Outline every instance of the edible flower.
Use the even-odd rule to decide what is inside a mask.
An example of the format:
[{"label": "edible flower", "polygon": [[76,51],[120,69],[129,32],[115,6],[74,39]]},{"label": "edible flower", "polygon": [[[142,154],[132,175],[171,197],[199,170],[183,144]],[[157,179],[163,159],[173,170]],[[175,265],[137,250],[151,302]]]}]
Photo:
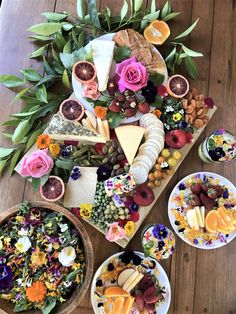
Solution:
[{"label": "edible flower", "polygon": [[125,226],[126,237],[127,236],[129,237],[132,236],[135,230],[135,223],[132,221],[128,221]]},{"label": "edible flower", "polygon": [[75,181],[76,180],[80,178],[81,176],[80,168],[78,166],[74,166],[71,172],[70,177],[71,179]]},{"label": "edible flower", "polygon": [[71,246],[70,246],[63,248],[63,250],[59,253],[58,258],[59,262],[64,266],[66,267],[70,267],[73,264],[76,257],[76,253],[74,248]]},{"label": "edible flower", "polygon": [[214,106],[214,100],[212,98],[208,97],[204,99],[204,101],[205,105],[209,108],[213,108]]},{"label": "edible flower", "polygon": [[44,149],[48,148],[51,143],[52,140],[50,136],[46,134],[41,134],[37,137],[36,144],[39,147],[37,148]]},{"label": "edible flower", "polygon": [[25,215],[25,219],[26,225],[29,225],[36,226],[42,222],[42,217],[40,209],[36,208],[31,208],[29,211],[29,213]]},{"label": "edible flower", "polygon": [[98,182],[104,181],[110,178],[112,170],[112,167],[110,165],[106,164],[102,165],[100,165],[97,170],[97,176]]},{"label": "edible flower", "polygon": [[31,247],[31,243],[28,237],[26,236],[22,236],[24,237],[19,238],[16,244],[15,245],[15,246],[18,250],[20,253],[24,253],[25,252]]},{"label": "edible flower", "polygon": [[43,301],[46,295],[46,288],[43,282],[39,281],[35,281],[30,287],[26,288],[26,293],[27,299],[31,302],[39,302]]},{"label": "edible flower", "polygon": [[46,254],[44,252],[40,251],[41,250],[37,247],[36,251],[32,253],[31,257],[31,261],[33,266],[42,266],[42,265],[47,263]]},{"label": "edible flower", "polygon": [[92,207],[94,207],[90,204],[80,204],[80,215],[82,218],[86,218],[87,219],[91,218],[92,212]]},{"label": "edible flower", "polygon": [[181,120],[182,118],[182,116],[179,112],[174,114],[173,115],[172,117],[175,122],[177,122]]},{"label": "edible flower", "polygon": [[154,228],[153,229],[153,233],[154,237],[158,239],[158,240],[162,240],[166,238],[168,234],[168,232],[166,228],[163,224],[156,224]]},{"label": "edible flower", "polygon": [[3,291],[11,288],[12,284],[13,277],[13,273],[10,266],[6,265],[0,265],[0,292],[4,292]]},{"label": "edible flower", "polygon": [[155,109],[151,112],[158,118],[160,118],[162,114],[162,113],[159,109]]},{"label": "edible flower", "polygon": [[53,144],[50,144],[49,147],[50,155],[51,153],[52,157],[55,157],[59,155],[61,150],[60,145],[57,143]]},{"label": "edible flower", "polygon": [[94,108],[94,112],[97,118],[99,118],[103,120],[106,119],[107,113],[107,112],[106,108],[105,108],[101,106],[97,106]]},{"label": "edible flower", "polygon": [[113,242],[123,238],[125,238],[126,234],[125,230],[119,226],[118,222],[113,222],[112,224],[108,224],[109,229],[108,230],[106,234],[106,239],[111,242]]},{"label": "edible flower", "polygon": [[83,95],[85,98],[89,98],[93,100],[97,100],[99,97],[100,96],[100,92],[98,90],[98,84],[94,81],[91,82],[86,84],[84,84],[83,89]]}]

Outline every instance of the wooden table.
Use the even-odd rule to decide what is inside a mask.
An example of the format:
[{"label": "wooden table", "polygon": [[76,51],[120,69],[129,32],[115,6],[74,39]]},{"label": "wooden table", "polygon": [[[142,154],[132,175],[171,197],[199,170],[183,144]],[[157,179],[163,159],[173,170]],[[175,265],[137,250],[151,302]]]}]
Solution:
[{"label": "wooden table", "polygon": [[[161,222],[169,226],[167,211],[167,203],[170,192],[179,179],[190,173],[203,170],[215,172],[224,176],[236,185],[236,161],[227,164],[211,165],[203,164],[198,157],[197,152],[199,143],[214,129],[224,127],[236,133],[236,107],[235,103],[236,95],[236,38],[235,34],[236,20],[236,2],[232,0],[173,0],[172,3],[175,11],[185,12],[175,20],[174,34],[180,32],[199,16],[199,24],[190,39],[190,47],[203,52],[204,57],[197,60],[199,72],[197,81],[191,83],[206,95],[213,97],[218,108],[217,112],[207,127],[206,132],[195,145],[190,153],[154,207],[143,225],[152,222]],[[169,313],[182,313],[236,314],[236,241],[232,241],[229,245],[217,250],[205,251],[193,248],[177,238],[177,250],[171,259],[162,263],[170,279],[172,290],[172,300]],[[76,16],[76,0],[3,0],[0,11],[0,74],[17,74],[20,69],[32,67],[42,71],[42,64],[27,57],[36,47],[25,38],[29,35],[25,30],[30,26],[43,20],[39,12],[54,11],[66,11]],[[24,200],[36,200],[40,197],[34,193],[30,184],[17,175],[10,178],[5,174],[0,182],[0,193],[1,210],[10,207]],[[106,258],[120,250],[118,246],[105,240],[103,235],[98,232],[87,224],[83,222],[90,235],[93,245],[95,257],[95,270]],[[21,103],[10,104],[15,94],[0,85],[0,113],[1,121],[7,120],[8,115],[19,110]],[[108,4],[112,10],[113,15],[119,13],[119,5],[124,1],[106,0],[97,1],[101,9]],[[72,313],[85,314],[94,313],[92,312],[88,290],[86,297],[78,309]],[[141,228],[127,248],[141,250],[140,241]],[[7,141],[1,136],[1,146],[8,146]],[[144,1],[147,5],[152,0]],[[159,0],[157,6],[164,2]]]}]

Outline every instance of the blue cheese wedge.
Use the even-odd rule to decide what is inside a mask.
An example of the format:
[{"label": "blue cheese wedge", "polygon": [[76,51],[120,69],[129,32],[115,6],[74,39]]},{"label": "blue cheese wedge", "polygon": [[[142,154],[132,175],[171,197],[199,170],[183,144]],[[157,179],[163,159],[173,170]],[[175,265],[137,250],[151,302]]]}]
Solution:
[{"label": "blue cheese wedge", "polygon": [[62,141],[67,140],[82,141],[100,143],[105,143],[106,139],[104,137],[99,134],[94,132],[95,131],[90,130],[83,126],[82,127],[80,123],[76,123],[65,119],[58,113],[52,117],[52,118],[49,124],[48,129],[48,133],[52,139]]},{"label": "blue cheese wedge", "polygon": [[92,46],[92,51],[94,64],[97,72],[98,86],[98,90],[100,91],[104,91],[106,90],[110,72],[111,66],[113,60],[113,56],[114,48],[115,44],[114,41],[102,40],[93,40],[91,44]]}]

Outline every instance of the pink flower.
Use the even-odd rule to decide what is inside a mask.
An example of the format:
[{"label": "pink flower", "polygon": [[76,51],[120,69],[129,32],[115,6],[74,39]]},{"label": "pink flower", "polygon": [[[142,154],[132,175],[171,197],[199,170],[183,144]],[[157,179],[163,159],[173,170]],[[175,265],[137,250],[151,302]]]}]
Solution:
[{"label": "pink flower", "polygon": [[147,85],[148,75],[146,68],[139,62],[136,61],[135,57],[132,57],[117,64],[116,67],[116,73],[118,77],[117,81],[120,92],[124,92],[127,88],[133,91],[137,91]]},{"label": "pink flower", "polygon": [[204,101],[205,105],[209,108],[213,108],[214,106],[214,100],[210,97],[208,97],[204,99]]},{"label": "pink flower", "polygon": [[34,178],[39,178],[50,172],[53,167],[53,159],[47,154],[47,150],[39,150],[32,152],[31,156],[24,156],[21,161],[19,173],[23,176],[28,177],[30,176]]},{"label": "pink flower", "polygon": [[126,234],[125,230],[119,226],[118,222],[114,222],[111,224],[109,224],[109,229],[106,235],[106,239],[111,242],[113,242],[123,238],[125,238]]},{"label": "pink flower", "polygon": [[100,95],[99,91],[98,90],[98,84],[94,81],[91,82],[87,84],[84,84],[83,91],[83,97],[92,99],[93,100],[97,100]]}]

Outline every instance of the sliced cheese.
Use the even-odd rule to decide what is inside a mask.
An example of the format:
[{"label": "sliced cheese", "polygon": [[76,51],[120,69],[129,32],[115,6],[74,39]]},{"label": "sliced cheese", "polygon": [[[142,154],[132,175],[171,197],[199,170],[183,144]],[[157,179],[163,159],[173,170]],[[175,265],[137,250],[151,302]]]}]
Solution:
[{"label": "sliced cheese", "polygon": [[202,216],[203,227],[205,227],[205,208],[206,207],[202,206],[200,208],[201,218]]},{"label": "sliced cheese", "polygon": [[85,113],[87,117],[90,121],[94,129],[96,129],[97,125],[96,117],[95,116],[91,111],[87,110],[85,110]]},{"label": "sliced cheese", "polygon": [[187,223],[189,224],[190,228],[194,229],[195,230],[199,230],[199,225],[197,219],[196,213],[194,209],[190,210],[188,210],[186,214]]},{"label": "sliced cheese", "polygon": [[104,120],[102,121],[104,132],[105,132],[105,136],[108,141],[110,140],[110,130],[108,120]]},{"label": "sliced cheese", "polygon": [[129,125],[124,125],[126,126],[122,126],[115,128],[115,132],[117,136],[119,142],[123,150],[129,164],[131,165],[134,159],[141,142],[144,134],[145,132],[145,128],[139,126]]},{"label": "sliced cheese", "polygon": [[125,283],[124,283],[122,288],[126,291],[127,291],[127,290],[132,283],[137,279],[140,273],[138,272],[140,271],[135,270],[135,271],[128,279]]},{"label": "sliced cheese", "polygon": [[141,272],[138,276],[130,285],[126,290],[129,294],[141,280],[144,276]]},{"label": "sliced cheese", "polygon": [[81,124],[77,122],[73,122],[65,119],[58,113],[52,117],[52,118],[49,124],[48,129],[48,133],[52,139],[57,140],[65,140],[84,141],[89,142],[104,143],[107,141],[104,137],[97,133],[83,126],[81,126]]},{"label": "sliced cheese", "polygon": [[81,203],[82,204],[84,203],[93,204],[94,202],[94,198],[96,190],[97,178],[97,167],[80,167],[81,176],[79,179],[75,180],[69,179],[65,192],[63,205],[70,208],[73,207],[79,207]]},{"label": "sliced cheese", "polygon": [[196,215],[199,227],[204,227],[204,222],[203,222],[199,207],[196,207],[194,208]]},{"label": "sliced cheese", "polygon": [[114,47],[115,45],[114,41],[100,40],[93,40],[91,44],[92,46],[92,51],[94,64],[97,72],[98,86],[98,91],[102,91],[106,90],[110,71],[113,58]]}]

